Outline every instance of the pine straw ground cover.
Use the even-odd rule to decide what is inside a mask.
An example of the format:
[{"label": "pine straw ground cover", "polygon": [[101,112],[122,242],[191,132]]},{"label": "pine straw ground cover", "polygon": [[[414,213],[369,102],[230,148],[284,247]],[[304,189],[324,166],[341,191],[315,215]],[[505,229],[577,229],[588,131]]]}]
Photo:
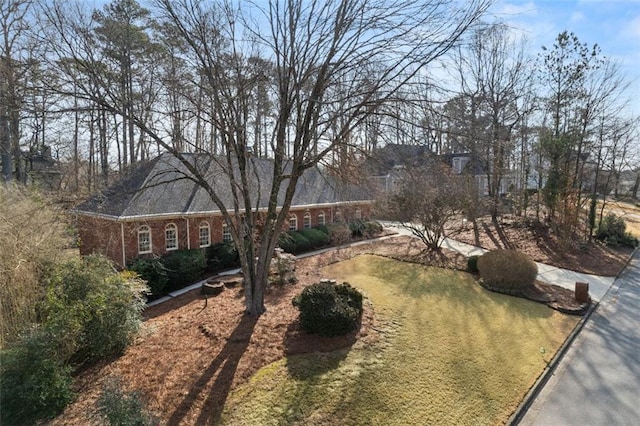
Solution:
[{"label": "pine straw ground cover", "polygon": [[323,274],[349,283],[363,290],[374,307],[380,339],[327,354],[320,353],[292,356],[261,369],[249,382],[232,393],[228,399],[222,419],[225,424],[269,425],[290,424],[320,425],[331,424],[351,425],[366,424],[395,425],[418,424],[485,425],[504,424],[575,325],[579,319],[561,314],[541,304],[489,292],[478,286],[470,275],[461,272],[406,263],[378,256],[364,255],[324,268]]},{"label": "pine straw ground cover", "polygon": [[[450,252],[435,258],[420,256],[421,246],[408,237],[394,237],[368,244],[334,250],[297,261],[298,284],[271,288],[266,297],[267,312],[256,322],[242,315],[242,295],[240,289],[229,289],[207,301],[196,291],[145,311],[146,319],[140,338],[121,357],[82,372],[75,380],[78,397],[52,425],[102,424],[94,404],[105,382],[118,377],[128,390],[138,390],[150,411],[163,424],[229,424],[292,423],[316,424],[371,423],[400,422],[415,412],[413,424],[426,424],[419,416],[442,416],[443,422],[503,423],[578,318],[561,315],[543,305],[489,292],[474,283],[471,275],[376,257],[364,262],[360,258],[344,263],[338,263],[366,252],[400,259],[434,263],[451,268],[465,268],[467,259]],[[298,327],[296,310],[290,300],[307,285],[334,274],[365,290],[369,298],[360,330],[342,338],[324,339],[304,334]],[[248,400],[265,401],[265,405],[250,404]],[[487,348],[476,342],[483,335]],[[537,341],[536,335],[544,335],[543,344]],[[451,363],[437,361],[444,355]],[[511,337],[500,334],[509,330]]]}]

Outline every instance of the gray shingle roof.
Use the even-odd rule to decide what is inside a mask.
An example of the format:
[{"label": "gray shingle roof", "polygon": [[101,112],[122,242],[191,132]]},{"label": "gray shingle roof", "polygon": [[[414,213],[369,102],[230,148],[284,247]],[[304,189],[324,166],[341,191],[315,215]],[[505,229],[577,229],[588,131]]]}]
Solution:
[{"label": "gray shingle roof", "polygon": [[[215,212],[219,210],[207,192],[191,179],[192,176],[178,159],[170,154],[165,153],[153,160],[139,164],[129,175],[117,183],[82,203],[75,209],[77,213],[106,215],[118,218],[157,215],[194,214],[205,212]],[[316,168],[312,168],[305,171],[298,181],[292,203],[292,207],[328,204],[350,201],[363,201],[371,198],[365,189],[339,182]],[[226,159],[205,154],[186,154],[185,158],[194,165],[213,187],[227,209],[233,209],[233,197],[227,170]],[[266,208],[271,185],[273,170],[273,160],[253,157],[249,160],[250,168],[249,175],[253,208]],[[282,204],[288,179],[281,186],[278,198],[278,205]],[[238,162],[234,160],[233,173],[238,176]]]}]

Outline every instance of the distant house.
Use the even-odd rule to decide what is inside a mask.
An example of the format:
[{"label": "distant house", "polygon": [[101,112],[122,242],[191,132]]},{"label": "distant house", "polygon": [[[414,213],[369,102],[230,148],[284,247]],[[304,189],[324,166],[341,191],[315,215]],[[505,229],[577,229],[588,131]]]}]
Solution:
[{"label": "distant house", "polygon": [[[85,201],[76,208],[81,254],[102,253],[122,268],[138,257],[160,256],[174,250],[205,248],[217,242],[231,241],[231,235],[219,209],[204,189],[193,181],[190,174],[180,161],[170,154],[163,154],[153,160],[139,164],[128,176],[109,188]],[[369,216],[373,202],[366,191],[340,182],[314,168],[306,170],[299,180],[290,210],[288,229],[295,230]],[[199,167],[203,175],[216,190],[227,209],[233,210],[233,196],[223,166],[214,157],[207,154],[190,154],[187,158]],[[266,210],[268,190],[271,186],[271,173],[274,163],[269,159],[253,158],[251,175],[253,180],[250,184],[258,203],[254,208],[258,212]],[[285,183],[278,198],[283,201]]]},{"label": "distant house", "polygon": [[[450,167],[453,173],[459,175],[465,174],[474,177],[479,195],[489,195],[488,175],[486,167],[470,153],[450,153],[439,155],[432,153],[426,146],[416,145],[409,145],[389,144],[378,149],[366,160],[364,168],[379,189],[385,192],[394,192],[402,182],[402,177],[406,168],[417,167],[431,167],[437,163],[444,164]],[[515,183],[515,179],[508,175],[501,178],[500,193],[505,195]]]}]

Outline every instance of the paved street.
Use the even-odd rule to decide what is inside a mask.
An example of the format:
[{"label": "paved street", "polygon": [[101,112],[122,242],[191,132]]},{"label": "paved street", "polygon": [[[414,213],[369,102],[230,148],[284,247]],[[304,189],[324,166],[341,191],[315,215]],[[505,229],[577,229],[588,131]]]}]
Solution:
[{"label": "paved street", "polygon": [[558,365],[554,373],[531,406],[519,425],[640,425],[640,250],[637,250],[631,263],[614,283]]}]

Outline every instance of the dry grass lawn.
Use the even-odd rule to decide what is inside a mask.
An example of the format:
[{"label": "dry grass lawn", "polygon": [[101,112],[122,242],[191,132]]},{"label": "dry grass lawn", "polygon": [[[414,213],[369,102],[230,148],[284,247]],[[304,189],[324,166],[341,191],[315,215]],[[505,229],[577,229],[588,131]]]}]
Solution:
[{"label": "dry grass lawn", "polygon": [[366,343],[358,342],[351,348],[333,352],[291,356],[264,367],[250,381],[229,394],[221,421],[225,424],[268,425],[292,424],[319,425],[334,424],[347,425],[370,424],[390,425],[424,424],[479,425],[504,424],[578,321],[577,317],[563,315],[543,305],[486,291],[474,282],[473,277],[465,273],[401,262],[377,256],[364,255],[323,268],[322,275],[346,281],[363,290],[374,307],[376,322],[373,327],[381,338]]}]

